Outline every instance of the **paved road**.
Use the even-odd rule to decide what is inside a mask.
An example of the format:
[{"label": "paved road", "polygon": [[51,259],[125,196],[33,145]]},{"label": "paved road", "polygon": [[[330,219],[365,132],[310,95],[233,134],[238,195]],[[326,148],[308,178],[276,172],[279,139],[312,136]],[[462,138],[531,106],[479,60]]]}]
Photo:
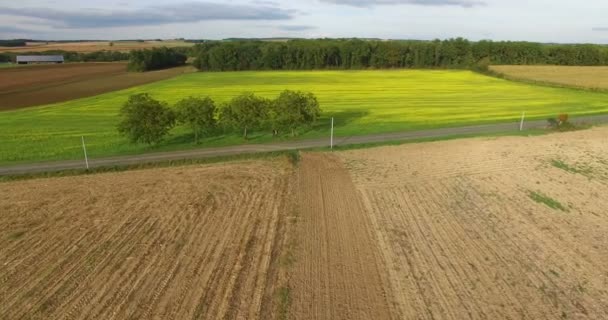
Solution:
[{"label": "paved road", "polygon": [[[95,168],[160,162],[189,159],[197,159],[278,151],[306,149],[329,146],[329,139],[313,139],[297,141],[262,144],[257,144],[170,152],[150,153],[139,155],[124,156],[95,159],[89,159],[90,168]],[[403,141],[426,138],[436,138],[456,135],[471,134],[487,134],[509,132],[516,132],[519,128],[520,123],[500,123],[494,124],[404,132],[346,137],[339,137],[335,139],[335,145],[340,146],[359,144],[395,141]],[[83,160],[77,161],[68,161],[48,162],[0,167],[0,175],[15,175],[48,172],[77,169],[83,169],[85,165]],[[571,121],[578,124],[601,124],[608,123],[608,115],[579,117]],[[548,123],[544,120],[526,122],[525,129],[544,128]]]}]

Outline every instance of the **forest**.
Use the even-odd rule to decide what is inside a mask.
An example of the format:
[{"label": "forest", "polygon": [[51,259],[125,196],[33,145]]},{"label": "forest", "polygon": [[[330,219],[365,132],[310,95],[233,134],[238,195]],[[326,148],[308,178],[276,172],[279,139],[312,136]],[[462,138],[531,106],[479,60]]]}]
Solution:
[{"label": "forest", "polygon": [[484,41],[474,42],[461,38],[430,41],[396,40],[392,41],[347,39],[293,40],[283,42],[245,41],[213,41],[197,44],[192,53],[196,57],[194,64],[199,70],[210,71],[273,70],[352,69],[423,68],[485,68],[490,64],[526,65],[539,64],[592,66],[608,65],[608,47],[599,45],[585,44],[570,45],[566,44],[546,44],[527,42],[502,42]]},{"label": "forest", "polygon": [[156,48],[131,51],[129,58],[128,69],[129,71],[142,72],[167,68],[183,65],[186,63],[188,56],[179,50],[163,47],[161,48]]},{"label": "forest", "polygon": [[13,52],[7,53],[0,53],[0,62],[14,62],[17,55],[63,55],[66,62],[107,62],[124,61],[129,60],[130,53],[126,52],[112,51],[108,51],[104,50],[86,53],[82,53],[70,51],[58,50],[48,50],[50,51],[36,52],[21,52],[17,53]]}]

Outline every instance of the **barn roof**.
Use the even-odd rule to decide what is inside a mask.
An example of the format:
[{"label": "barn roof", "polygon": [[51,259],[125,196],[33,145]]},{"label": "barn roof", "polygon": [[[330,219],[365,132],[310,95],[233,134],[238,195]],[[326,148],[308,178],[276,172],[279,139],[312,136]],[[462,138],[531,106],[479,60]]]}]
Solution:
[{"label": "barn roof", "polygon": [[16,58],[17,62],[64,62],[64,57],[61,55],[38,55],[36,56],[17,56]]}]

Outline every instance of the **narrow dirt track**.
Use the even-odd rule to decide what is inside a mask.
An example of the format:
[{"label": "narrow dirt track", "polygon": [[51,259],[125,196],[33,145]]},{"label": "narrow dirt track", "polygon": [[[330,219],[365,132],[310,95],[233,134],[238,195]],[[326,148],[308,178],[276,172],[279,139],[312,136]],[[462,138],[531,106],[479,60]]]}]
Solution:
[{"label": "narrow dirt track", "polygon": [[297,240],[298,254],[292,272],[290,283],[293,290],[293,303],[291,313],[292,319],[390,319],[392,312],[388,288],[387,278],[383,277],[384,267],[379,256],[369,217],[364,211],[348,172],[343,168],[339,159],[327,154],[304,154],[299,169],[299,216]]}]

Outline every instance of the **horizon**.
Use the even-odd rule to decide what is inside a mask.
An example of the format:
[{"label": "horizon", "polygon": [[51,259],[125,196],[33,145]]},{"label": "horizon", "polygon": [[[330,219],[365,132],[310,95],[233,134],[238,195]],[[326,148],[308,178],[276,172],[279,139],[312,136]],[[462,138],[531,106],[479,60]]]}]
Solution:
[{"label": "horizon", "polygon": [[548,2],[543,0],[531,1],[515,0],[505,4],[498,0],[316,0],[280,2],[256,0],[208,1],[177,1],[161,0],[124,2],[120,0],[79,2],[74,0],[45,1],[37,0],[22,0],[19,5],[9,4],[0,5],[0,39],[34,39],[44,41],[62,41],[92,39],[103,39],[107,41],[118,41],[122,39],[196,39],[219,40],[234,38],[299,38],[308,39],[331,38],[352,38],[392,40],[430,40],[462,37],[471,41],[489,40],[496,41],[520,41],[544,43],[577,44],[581,43],[608,44],[608,25],[604,18],[608,10],[608,3],[600,0],[588,0],[583,6],[564,0]]},{"label": "horizon", "polygon": [[453,39],[462,38],[472,43],[484,41],[497,42],[511,42],[534,43],[545,45],[589,45],[608,46],[608,43],[578,42],[544,42],[520,40],[499,40],[487,39],[473,40],[462,37],[445,38],[425,39],[404,38],[402,39],[376,38],[350,37],[324,38],[285,37],[253,37],[249,38],[235,37],[226,37],[228,38],[216,39],[177,38],[160,38],[106,39],[66,39],[62,40],[54,39],[41,39],[19,38],[0,38],[0,41],[15,41],[38,42],[63,43],[78,42],[128,42],[143,41],[150,42],[159,41],[164,42],[177,41],[192,42],[193,44],[205,42],[222,41],[259,41],[282,40],[308,40],[312,41],[317,40],[352,40],[375,41],[417,41],[424,42],[441,41]]}]

